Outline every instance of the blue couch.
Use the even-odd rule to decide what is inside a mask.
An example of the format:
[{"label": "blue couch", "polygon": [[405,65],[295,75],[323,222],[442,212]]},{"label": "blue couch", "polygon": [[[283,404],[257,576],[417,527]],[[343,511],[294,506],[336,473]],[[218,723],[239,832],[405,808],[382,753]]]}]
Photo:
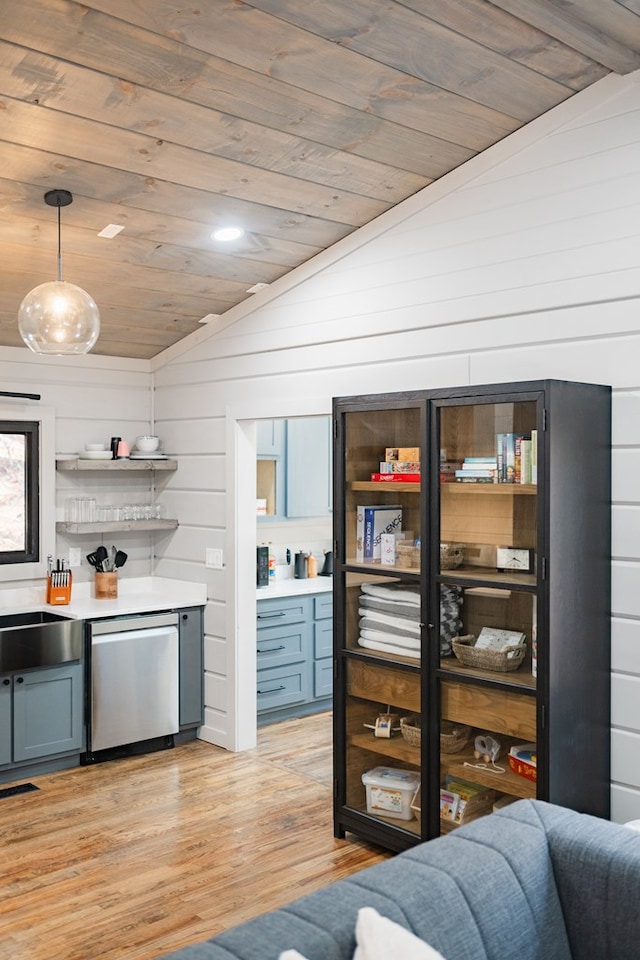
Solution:
[{"label": "blue couch", "polygon": [[351,960],[354,950],[354,928],[359,907],[369,906],[407,928],[437,949],[446,960],[640,960],[640,833],[612,823],[543,802],[522,800],[438,839],[425,843],[225,932],[210,940],[171,954],[171,960],[276,960],[282,950],[294,948],[310,960]]}]

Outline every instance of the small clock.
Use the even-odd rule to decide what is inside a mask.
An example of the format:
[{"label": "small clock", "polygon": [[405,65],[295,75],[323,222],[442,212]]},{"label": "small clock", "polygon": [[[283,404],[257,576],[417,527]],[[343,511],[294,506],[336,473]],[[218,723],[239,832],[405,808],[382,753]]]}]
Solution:
[{"label": "small clock", "polygon": [[504,547],[496,547],[496,566],[499,571],[505,570],[523,572],[529,573],[533,571],[533,551],[528,548]]}]

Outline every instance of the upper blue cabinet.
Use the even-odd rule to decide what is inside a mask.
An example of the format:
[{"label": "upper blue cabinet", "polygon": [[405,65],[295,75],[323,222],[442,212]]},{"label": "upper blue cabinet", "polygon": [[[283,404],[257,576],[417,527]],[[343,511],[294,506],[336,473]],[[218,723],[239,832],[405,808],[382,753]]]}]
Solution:
[{"label": "upper blue cabinet", "polygon": [[331,418],[327,416],[257,421],[257,497],[267,501],[265,519],[328,517],[332,513]]}]

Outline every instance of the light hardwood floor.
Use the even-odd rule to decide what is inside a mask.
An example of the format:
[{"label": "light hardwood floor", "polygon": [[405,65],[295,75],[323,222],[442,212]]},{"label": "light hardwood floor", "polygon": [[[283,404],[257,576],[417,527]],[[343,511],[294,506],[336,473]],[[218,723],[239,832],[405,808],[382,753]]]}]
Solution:
[{"label": "light hardwood floor", "polygon": [[197,740],[172,750],[36,777],[24,777],[38,786],[38,791],[0,800],[0,959],[8,960],[148,960],[208,936],[386,858],[388,854],[351,836],[339,841],[332,836],[331,781],[331,716],[323,714],[260,728],[257,748],[237,755]]}]

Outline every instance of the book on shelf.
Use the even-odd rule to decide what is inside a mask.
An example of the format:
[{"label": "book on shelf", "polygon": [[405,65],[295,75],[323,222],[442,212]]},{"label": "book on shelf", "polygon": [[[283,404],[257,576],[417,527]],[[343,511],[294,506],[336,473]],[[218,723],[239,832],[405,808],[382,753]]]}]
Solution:
[{"label": "book on shelf", "polygon": [[477,813],[491,805],[496,795],[494,790],[480,785],[457,779],[454,775],[447,774],[445,778],[445,789],[449,792],[457,794],[459,798],[454,818],[454,822],[459,824],[463,821],[467,807],[473,807]]},{"label": "book on shelf", "polygon": [[379,464],[379,472],[392,474],[395,473],[420,473],[421,469],[419,461],[381,461]]},{"label": "book on shelf", "polygon": [[357,505],[356,510],[356,562],[380,562],[381,556],[381,534],[390,534],[400,532],[402,525],[402,506],[384,504],[382,505]]},{"label": "book on shelf", "polygon": [[460,800],[460,796],[456,793],[444,789],[440,789],[440,817],[446,820],[455,822],[458,807]]},{"label": "book on shelf", "polygon": [[474,645],[476,649],[485,649],[500,652],[510,647],[520,645],[525,639],[525,634],[519,631],[515,631],[490,627],[482,627]]},{"label": "book on shelf", "polygon": [[386,447],[384,461],[411,461],[416,462],[420,460],[420,447],[396,447],[392,448]]},{"label": "book on shelf", "polygon": [[463,468],[456,471],[455,474],[457,478],[480,477],[485,477],[493,479],[496,477],[496,473],[495,469],[471,468]]},{"label": "book on shelf", "polygon": [[521,444],[526,435],[519,433],[507,432],[509,433],[497,433],[496,438],[497,483],[521,483]]},{"label": "book on shelf", "polygon": [[458,483],[485,483],[492,484],[496,483],[496,478],[494,475],[484,476],[478,476],[470,475],[467,473],[462,474],[464,475],[457,476],[453,479]]},{"label": "book on shelf", "polygon": [[538,432],[536,428],[531,431],[531,484],[537,484],[538,447]]},{"label": "book on shelf", "polygon": [[370,480],[374,482],[420,482],[421,478],[421,473],[379,473],[375,472],[370,474]]}]

